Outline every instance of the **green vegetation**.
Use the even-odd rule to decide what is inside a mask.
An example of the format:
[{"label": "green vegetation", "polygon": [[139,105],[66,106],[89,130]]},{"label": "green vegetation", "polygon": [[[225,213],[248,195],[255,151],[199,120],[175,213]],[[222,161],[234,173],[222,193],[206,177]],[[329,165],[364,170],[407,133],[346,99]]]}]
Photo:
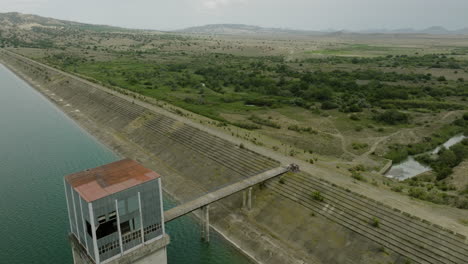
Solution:
[{"label": "green vegetation", "polygon": [[344,55],[362,51],[366,52],[371,51],[388,51],[392,49],[389,47],[378,46],[374,46],[363,44],[348,44],[340,48],[328,49],[309,51],[307,53],[317,54],[332,55]]},{"label": "green vegetation", "polygon": [[437,176],[437,180],[442,180],[448,177],[452,173],[452,169],[460,164],[464,160],[468,158],[468,139],[466,139],[461,142],[453,146],[449,149],[441,148],[437,154],[436,157],[432,157],[430,154],[426,154],[416,157],[418,161],[431,166],[435,171]]},{"label": "green vegetation", "polygon": [[448,102],[431,101],[423,100],[381,100],[383,107],[391,108],[398,107],[404,109],[412,108],[415,109],[427,109],[434,110],[438,109],[453,110],[463,109],[467,107],[461,104]]},{"label": "green vegetation", "polygon": [[355,151],[356,150],[364,149],[368,147],[368,144],[366,143],[360,143],[354,142],[352,143],[352,147]]},{"label": "green vegetation", "polygon": [[314,191],[311,196],[312,196],[313,199],[317,201],[322,202],[324,201],[324,197],[322,195],[319,191]]},{"label": "green vegetation", "polygon": [[[397,55],[392,55],[373,57],[353,57],[355,58],[341,56],[329,57],[325,59],[307,59],[303,62],[316,63],[345,64],[371,64],[378,67],[387,67],[391,68],[404,67],[417,67],[432,68],[436,69],[440,68],[459,69],[467,66],[468,62],[459,60],[445,54],[428,54],[419,56]],[[340,55],[331,50],[328,54]],[[321,53],[321,51],[317,51],[314,53]],[[455,49],[456,51],[460,51],[460,49]]]},{"label": "green vegetation", "polygon": [[453,195],[450,195],[444,192],[440,191],[434,189],[430,191],[428,191],[424,188],[420,187],[411,187],[408,192],[409,196],[422,200],[423,200],[438,204],[456,204],[458,203],[457,207],[466,209],[468,204],[464,200],[460,199]]},{"label": "green vegetation", "polygon": [[[421,89],[417,87],[398,84],[402,81],[410,81],[423,84],[432,78],[426,74],[405,74],[367,69],[362,69],[350,71],[336,70],[330,72],[297,70],[291,67],[280,57],[253,58],[221,54],[213,54],[201,56],[193,55],[179,60],[176,55],[169,55],[164,64],[155,64],[139,58],[145,53],[112,52],[112,55],[119,58],[111,61],[99,61],[81,56],[60,53],[46,57],[43,61],[58,66],[65,70],[91,77],[105,84],[121,87],[151,97],[166,101],[189,110],[220,121],[227,121],[219,115],[223,112],[247,112],[261,108],[276,108],[288,105],[311,109],[315,103],[320,103],[322,110],[337,109],[345,113],[355,113],[371,107],[396,108],[459,109],[465,107],[460,104],[440,101],[441,96],[462,95],[466,90],[464,86],[448,87],[444,84]],[[375,115],[377,121],[390,124],[407,123],[410,115],[392,109]],[[250,120],[256,124],[276,128],[281,126],[273,122],[251,114]],[[368,80],[366,84],[357,84],[363,80]],[[174,61],[169,59],[175,56]]]},{"label": "green vegetation", "polygon": [[409,122],[409,115],[396,110],[388,110],[386,111],[375,115],[375,120],[391,125],[402,124],[400,123],[405,124]]},{"label": "green vegetation", "polygon": [[463,133],[468,130],[468,122],[463,119],[458,119],[450,124],[444,126],[430,136],[424,137],[421,142],[406,145],[396,144],[389,146],[390,149],[385,156],[386,158],[390,159],[396,163],[400,162],[406,159],[410,155],[415,155],[423,153],[434,149],[438,146],[442,144],[452,137],[458,134]]},{"label": "green vegetation", "polygon": [[378,228],[380,225],[380,220],[378,218],[374,217],[371,219],[371,223],[370,224],[374,227]]},{"label": "green vegetation", "polygon": [[[463,187],[457,192],[457,187],[451,183],[450,179],[437,171],[434,173],[430,173],[408,179],[403,182],[410,186],[407,191],[408,195],[414,198],[427,201],[438,204],[442,204],[449,205],[463,209],[468,209],[468,186]],[[445,168],[451,169],[449,163],[454,161],[451,156],[448,160],[436,158],[430,159],[438,166],[447,167]],[[461,151],[466,152],[466,142],[462,143],[463,147],[456,147]],[[443,155],[440,153],[439,157]]]},{"label": "green vegetation", "polygon": [[297,125],[290,125],[292,126],[288,126],[288,130],[290,130],[298,132],[305,132],[313,134],[318,134],[318,132],[310,127],[301,127]]},{"label": "green vegetation", "polygon": [[402,192],[403,191],[403,187],[401,186],[394,186],[390,189],[393,191],[398,192]]},{"label": "green vegetation", "polygon": [[257,124],[266,126],[278,129],[282,128],[281,127],[280,125],[268,119],[264,119],[254,115],[253,115],[249,117],[250,118],[248,119]]},{"label": "green vegetation", "polygon": [[351,175],[352,178],[357,180],[360,181],[367,182],[367,181],[362,175],[362,174],[357,171],[353,171]]}]

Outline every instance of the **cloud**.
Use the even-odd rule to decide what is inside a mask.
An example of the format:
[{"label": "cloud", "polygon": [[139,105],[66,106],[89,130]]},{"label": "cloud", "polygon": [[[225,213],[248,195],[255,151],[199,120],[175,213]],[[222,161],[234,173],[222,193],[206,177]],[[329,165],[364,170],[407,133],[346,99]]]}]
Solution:
[{"label": "cloud", "polygon": [[202,2],[201,4],[203,8],[212,10],[228,6],[235,4],[243,4],[247,2],[247,0],[202,0]]}]

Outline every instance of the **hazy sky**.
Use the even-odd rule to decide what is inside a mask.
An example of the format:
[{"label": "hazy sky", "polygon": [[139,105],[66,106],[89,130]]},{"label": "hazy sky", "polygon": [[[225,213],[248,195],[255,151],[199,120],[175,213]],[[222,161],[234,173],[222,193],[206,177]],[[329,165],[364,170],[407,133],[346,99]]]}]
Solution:
[{"label": "hazy sky", "polygon": [[316,30],[323,29],[349,29],[354,30],[382,28],[394,29],[411,27],[416,28],[424,28],[435,25],[439,25],[451,29],[468,27],[468,0],[0,0],[0,12],[16,11],[82,22],[104,24],[135,28],[158,29],[167,30],[207,24],[222,23],[236,23],[257,25],[261,26]]}]

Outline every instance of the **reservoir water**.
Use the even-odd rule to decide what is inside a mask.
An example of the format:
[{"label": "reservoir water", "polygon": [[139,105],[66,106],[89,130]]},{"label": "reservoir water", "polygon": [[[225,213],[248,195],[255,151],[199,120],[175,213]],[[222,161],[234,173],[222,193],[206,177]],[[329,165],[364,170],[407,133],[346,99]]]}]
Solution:
[{"label": "reservoir water", "polygon": [[[71,251],[67,238],[69,228],[63,186],[63,175],[106,164],[120,158],[94,139],[46,99],[27,84],[0,64],[0,236],[0,263],[13,264],[39,263],[37,264],[72,263]],[[169,264],[212,264],[251,263],[248,259],[237,251],[221,237],[212,231],[211,244],[201,243],[199,224],[190,217],[183,217],[167,225],[166,231],[171,237],[171,243],[168,249]],[[173,202],[166,198],[165,207],[174,206]]]}]

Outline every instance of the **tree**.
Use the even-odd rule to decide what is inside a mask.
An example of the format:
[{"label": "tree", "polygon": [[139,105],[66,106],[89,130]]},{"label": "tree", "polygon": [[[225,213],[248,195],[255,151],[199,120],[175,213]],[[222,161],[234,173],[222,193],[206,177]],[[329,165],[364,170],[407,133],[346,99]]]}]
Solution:
[{"label": "tree", "polygon": [[331,89],[327,88],[321,88],[316,91],[315,98],[320,101],[326,101],[332,99],[333,93]]},{"label": "tree", "polygon": [[441,76],[436,79],[440,82],[448,81],[447,80],[445,76]]},{"label": "tree", "polygon": [[437,175],[437,180],[442,180],[446,178],[453,173],[452,168],[444,166],[438,166],[440,167],[435,167],[434,169]]},{"label": "tree", "polygon": [[337,104],[331,101],[326,101],[322,103],[321,108],[325,110],[335,109],[339,107]]},{"label": "tree", "polygon": [[441,150],[439,155],[438,162],[441,166],[447,166],[452,167],[456,166],[458,162],[456,161],[458,160],[456,155],[453,151],[449,149],[444,149],[446,150]]},{"label": "tree", "polygon": [[391,125],[395,125],[401,123],[408,123],[409,121],[409,115],[393,109],[386,111],[382,113],[377,114],[374,118],[375,120],[386,123]]}]

